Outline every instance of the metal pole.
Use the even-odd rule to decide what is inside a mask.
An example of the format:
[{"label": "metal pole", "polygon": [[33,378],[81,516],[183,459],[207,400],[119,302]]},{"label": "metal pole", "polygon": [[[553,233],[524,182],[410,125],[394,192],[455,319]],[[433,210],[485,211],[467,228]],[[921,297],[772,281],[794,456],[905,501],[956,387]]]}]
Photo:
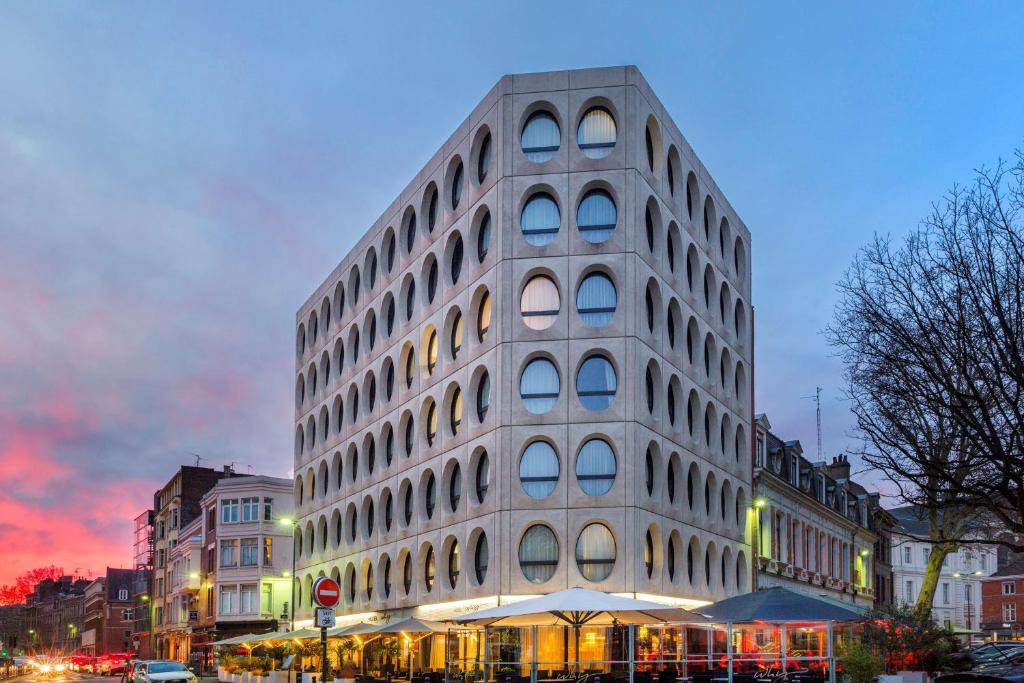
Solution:
[{"label": "metal pole", "polygon": [[321,683],[326,683],[328,679],[328,665],[329,667],[327,648],[327,630],[326,626],[321,626],[320,631],[321,654],[322,658],[321,667],[322,668]]},{"label": "metal pole", "polygon": [[829,683],[835,683],[835,661],[833,655],[833,622],[829,620],[827,628],[827,649],[829,665]]},{"label": "metal pole", "polygon": [[628,654],[629,670],[629,679],[630,683],[634,683],[635,657],[635,625],[628,625],[628,644],[629,650]]},{"label": "metal pole", "polygon": [[533,625],[531,628],[532,651],[531,656],[531,683],[537,683],[538,651],[538,634],[539,630],[537,625]]},{"label": "metal pole", "polygon": [[734,657],[733,646],[733,632],[734,626],[731,622],[726,624],[727,650],[727,680],[732,683],[733,679],[733,661]]},{"label": "metal pole", "polygon": [[290,626],[289,631],[295,631],[294,620],[296,606],[295,603],[295,582],[297,581],[296,572],[296,556],[297,554],[295,546],[295,533],[297,529],[297,522],[293,522],[292,527],[293,531],[292,540],[292,559],[291,582],[291,593],[290,618]]}]

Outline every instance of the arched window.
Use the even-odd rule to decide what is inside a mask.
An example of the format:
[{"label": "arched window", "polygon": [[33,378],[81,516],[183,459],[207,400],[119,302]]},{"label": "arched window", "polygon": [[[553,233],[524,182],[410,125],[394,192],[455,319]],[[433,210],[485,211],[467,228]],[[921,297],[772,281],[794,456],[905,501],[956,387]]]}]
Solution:
[{"label": "arched window", "polygon": [[519,464],[520,481],[524,491],[533,499],[543,499],[552,493],[557,483],[559,476],[559,464],[557,456],[552,446],[545,441],[533,441],[524,451]]},{"label": "arched window", "polygon": [[428,221],[428,232],[432,234],[436,226],[437,213],[438,193],[436,188],[432,190],[429,202],[427,215]]},{"label": "arched window", "polygon": [[613,570],[616,558],[616,548],[614,538],[608,527],[600,523],[591,523],[582,530],[577,540],[575,552],[576,561],[581,574],[589,581],[601,581],[607,578]]},{"label": "arched window", "polygon": [[477,167],[478,183],[482,184],[486,178],[491,162],[491,135],[487,132],[480,145],[477,161]]},{"label": "arched window", "polygon": [[676,553],[674,537],[670,536],[668,542],[666,557],[667,572],[670,580],[674,580],[675,570],[675,557]]},{"label": "arched window", "polygon": [[460,558],[460,552],[458,542],[452,542],[448,557],[448,578],[449,584],[452,589],[456,587],[461,565]]},{"label": "arched window", "polygon": [[416,218],[415,213],[411,213],[406,228],[406,249],[407,253],[411,253],[415,244],[416,230]]},{"label": "arched window", "polygon": [[558,564],[559,549],[557,540],[553,532],[549,527],[540,524],[536,524],[529,527],[520,542],[519,551],[519,561],[522,572],[528,581],[539,584],[547,581],[553,576]]},{"label": "arched window", "polygon": [[616,289],[611,279],[603,273],[591,273],[585,277],[578,288],[576,300],[577,310],[582,320],[587,326],[598,327],[608,324],[614,315],[617,305],[617,294]]},{"label": "arched window", "polygon": [[524,407],[533,414],[542,414],[551,410],[557,401],[560,391],[560,383],[558,374],[554,365],[550,360],[543,358],[537,358],[529,362],[523,372],[520,379],[520,394]]},{"label": "arched window", "polygon": [[413,496],[412,487],[409,485],[406,489],[403,502],[403,515],[404,523],[407,525],[411,523],[413,514]]},{"label": "arched window", "polygon": [[650,529],[648,529],[645,534],[644,555],[644,560],[645,570],[647,578],[652,578],[654,567],[654,541]]},{"label": "arched window", "polygon": [[427,547],[424,565],[424,585],[427,592],[432,591],[435,579],[436,571],[436,559],[433,547],[428,545]]},{"label": "arched window", "polygon": [[617,221],[617,212],[615,204],[609,193],[604,190],[599,189],[589,191],[580,203],[577,212],[577,226],[583,238],[588,242],[595,244],[605,242],[613,235]]},{"label": "arched window", "polygon": [[429,446],[433,445],[437,435],[437,406],[435,402],[431,401],[428,407],[426,418],[426,438]]},{"label": "arched window", "polygon": [[464,173],[461,161],[456,168],[452,177],[451,200],[452,209],[454,210],[458,208],[461,200],[463,187],[463,179]]},{"label": "arched window", "polygon": [[428,375],[432,375],[436,367],[438,359],[438,336],[436,330],[431,330],[430,335],[428,338],[426,353],[426,363]]},{"label": "arched window", "polygon": [[614,483],[616,472],[616,461],[614,453],[608,443],[602,439],[594,438],[584,443],[577,456],[576,465],[576,476],[580,487],[587,496],[599,496],[608,492]]},{"label": "arched window", "polygon": [[560,308],[560,296],[557,286],[548,276],[533,276],[527,283],[523,290],[521,297],[521,313],[523,321],[530,328],[536,330],[548,329],[556,321]]},{"label": "arched window", "polygon": [[477,321],[477,333],[478,339],[481,343],[486,339],[489,329],[491,317],[491,301],[489,292],[485,292],[482,297],[478,308]]},{"label": "arched window", "polygon": [[485,370],[480,379],[478,385],[476,399],[476,406],[478,421],[483,422],[489,409],[490,397],[490,388],[489,373]]},{"label": "arched window", "polygon": [[557,203],[549,194],[541,192],[533,195],[523,208],[520,218],[520,227],[523,235],[528,244],[535,246],[544,246],[553,242],[560,227],[560,213]]},{"label": "arched window", "polygon": [[598,354],[588,357],[582,364],[577,374],[576,383],[577,394],[582,405],[589,410],[595,411],[604,410],[610,407],[614,400],[617,389],[617,380],[615,371],[609,360],[603,355]]},{"label": "arched window", "polygon": [[487,453],[484,451],[481,455],[476,467],[475,480],[475,485],[477,502],[481,504],[484,502],[489,486],[489,461]]},{"label": "arched window", "polygon": [[424,509],[427,519],[432,519],[433,514],[436,507],[436,481],[433,473],[429,473],[427,479],[425,489]]},{"label": "arched window", "polygon": [[645,457],[645,483],[648,496],[653,495],[654,485],[654,459],[650,448],[648,448]]},{"label": "arched window", "polygon": [[394,234],[390,233],[386,239],[386,241],[384,249],[386,270],[389,272],[393,269],[395,258],[396,247]]},{"label": "arched window", "polygon": [[477,235],[477,252],[478,262],[482,263],[485,259],[489,251],[491,239],[491,221],[489,212],[485,212],[480,222]]},{"label": "arched window", "polygon": [[411,321],[413,316],[415,304],[415,282],[411,280],[406,294],[406,320]]},{"label": "arched window", "polygon": [[461,499],[462,480],[461,479],[461,467],[457,464],[453,468],[450,478],[448,495],[450,508],[452,512],[456,512]]},{"label": "arched window", "polygon": [[522,152],[530,162],[542,163],[551,159],[560,147],[560,127],[552,114],[546,111],[537,111],[530,116],[523,128],[521,139]]},{"label": "arched window", "polygon": [[462,399],[462,393],[460,388],[456,387],[451,400],[449,423],[450,428],[453,435],[457,435],[461,427],[463,410]]},{"label": "arched window", "polygon": [[404,592],[407,596],[410,593],[412,585],[413,570],[411,556],[406,554],[403,567],[403,584]]},{"label": "arched window", "polygon": [[461,274],[463,259],[463,244],[461,236],[456,236],[454,246],[453,244],[450,260],[450,272],[451,280],[453,284],[457,283]]},{"label": "arched window", "polygon": [[391,579],[391,562],[390,558],[385,556],[381,573],[382,574],[383,584],[382,588],[384,597],[386,598],[390,596],[392,586]]},{"label": "arched window", "polygon": [[489,550],[486,535],[481,534],[477,542],[474,554],[474,571],[477,583],[482,584],[486,577],[489,561]]},{"label": "arched window", "polygon": [[610,153],[616,142],[616,123],[610,112],[605,107],[594,107],[588,110],[580,122],[577,132],[577,143],[583,154],[589,158],[596,159],[605,157]]},{"label": "arched window", "polygon": [[438,268],[436,260],[431,263],[428,273],[427,293],[428,303],[433,303],[436,295],[438,280]]}]

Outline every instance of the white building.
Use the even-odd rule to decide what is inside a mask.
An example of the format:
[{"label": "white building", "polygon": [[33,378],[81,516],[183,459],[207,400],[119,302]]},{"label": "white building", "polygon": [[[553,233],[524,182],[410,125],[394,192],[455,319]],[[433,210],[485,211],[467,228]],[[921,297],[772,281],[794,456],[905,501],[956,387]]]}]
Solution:
[{"label": "white building", "polygon": [[286,479],[264,476],[247,476],[220,480],[202,499],[204,534],[203,546],[207,555],[206,568],[215,572],[203,585],[214,604],[216,634],[219,639],[250,633],[265,632],[285,623],[290,610],[293,530],[280,522],[293,516],[292,483]]},{"label": "white building", "polygon": [[296,313],[294,496],[298,507],[300,618],[311,617],[310,585],[319,574],[336,577],[344,590],[342,611],[349,618],[408,613],[434,617],[497,603],[499,596],[545,593],[573,586],[646,595],[691,606],[751,589],[749,530],[751,409],[750,233],[635,66],[506,76],[498,82]]},{"label": "white building", "polygon": [[[943,564],[932,605],[932,615],[935,622],[962,632],[980,631],[981,601],[981,580],[998,571],[997,546],[976,545],[962,548],[948,555]],[[916,507],[904,507],[888,511],[896,518],[899,525],[892,533],[892,557],[893,579],[896,603],[914,605],[921,590],[926,565],[933,546],[930,542],[915,540],[929,536],[928,521],[920,518]]]}]

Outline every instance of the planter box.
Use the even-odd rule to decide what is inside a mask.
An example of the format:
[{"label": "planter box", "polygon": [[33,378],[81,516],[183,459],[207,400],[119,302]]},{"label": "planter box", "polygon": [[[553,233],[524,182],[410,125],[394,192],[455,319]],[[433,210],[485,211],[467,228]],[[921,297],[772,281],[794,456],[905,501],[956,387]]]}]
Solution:
[{"label": "planter box", "polygon": [[915,671],[901,671],[897,673],[902,679],[902,683],[928,683],[929,679],[927,672]]},{"label": "planter box", "polygon": [[219,683],[228,683],[229,679],[228,680],[228,675],[226,671],[223,666],[217,666],[217,679]]}]

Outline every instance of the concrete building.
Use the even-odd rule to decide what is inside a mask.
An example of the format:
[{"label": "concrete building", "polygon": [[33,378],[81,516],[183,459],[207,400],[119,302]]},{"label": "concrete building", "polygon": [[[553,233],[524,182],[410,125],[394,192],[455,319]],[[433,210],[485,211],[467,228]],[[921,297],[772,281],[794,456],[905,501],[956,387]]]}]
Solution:
[{"label": "concrete building", "polygon": [[203,518],[201,513],[180,530],[177,544],[171,549],[167,560],[168,566],[167,579],[168,609],[164,615],[164,637],[168,643],[168,658],[187,662],[191,652],[193,627],[199,619],[200,609],[198,602],[205,597],[202,590]]},{"label": "concrete building", "polygon": [[81,636],[81,653],[94,656],[110,653],[119,653],[130,652],[134,649],[132,639],[134,619],[134,569],[107,568],[104,576],[95,579],[84,590],[84,624]]},{"label": "concrete building", "polygon": [[26,606],[22,604],[0,605],[0,656],[12,656],[26,652],[28,639],[26,620]]},{"label": "concrete building", "polygon": [[175,608],[168,590],[170,579],[169,554],[179,541],[180,529],[188,524],[200,514],[200,500],[220,480],[227,477],[245,476],[236,474],[228,465],[221,470],[203,467],[182,466],[161,489],[154,494],[153,519],[153,560],[148,597],[153,655],[159,658],[168,658],[170,651],[170,638],[164,635],[169,629],[168,617]]},{"label": "concrete building", "polygon": [[985,635],[1000,638],[1020,638],[1024,619],[1024,558],[1018,558],[1000,568],[988,577],[981,580],[981,618],[980,629]]},{"label": "concrete building", "polygon": [[769,419],[761,413],[755,420],[754,481],[757,537],[757,587],[780,586],[871,608],[875,605],[875,551],[879,538],[874,529],[873,512],[877,498],[850,479],[850,465],[845,456],[834,457],[831,463],[813,463],[803,456],[802,446],[799,440],[784,441],[772,433]]},{"label": "concrete building", "polygon": [[[942,567],[932,606],[932,616],[935,622],[961,633],[976,633],[979,628],[980,585],[985,578],[996,571],[998,562],[997,549],[990,545],[962,546],[958,551],[948,555]],[[888,510],[899,524],[892,532],[893,555],[892,562],[895,602],[910,605],[915,603],[920,592],[932,543],[922,540],[929,537],[929,525],[917,507],[904,507]]]},{"label": "concrete building", "polygon": [[435,617],[495,604],[499,596],[539,594],[574,586],[649,596],[690,606],[750,590],[751,296],[749,232],[635,66],[503,76],[297,312],[296,323],[294,496],[298,507],[298,617],[311,618],[310,586],[317,575],[331,575],[342,583],[345,620],[412,614]]}]

